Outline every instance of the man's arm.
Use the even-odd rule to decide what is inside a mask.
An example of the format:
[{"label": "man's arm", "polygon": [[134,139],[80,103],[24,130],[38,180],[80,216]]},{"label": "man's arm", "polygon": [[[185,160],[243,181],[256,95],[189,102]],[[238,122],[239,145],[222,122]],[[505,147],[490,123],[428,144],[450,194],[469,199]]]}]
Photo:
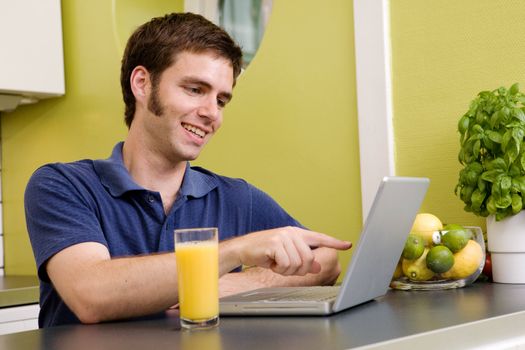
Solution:
[{"label": "man's arm", "polygon": [[313,252],[321,266],[321,270],[318,274],[309,273],[304,276],[283,276],[265,268],[255,267],[249,267],[238,273],[229,273],[222,276],[219,281],[219,289],[220,297],[231,295],[255,289],[267,287],[309,286],[324,285],[333,285],[336,281],[341,271],[340,265],[337,259],[337,251],[330,248],[318,248]]},{"label": "man's arm", "polygon": [[61,297],[82,323],[95,323],[103,321],[144,315],[156,313],[176,303],[178,298],[177,287],[176,262],[174,253],[111,259],[107,248],[102,244],[90,242],[73,245],[63,250],[53,256],[47,263],[47,272],[51,281]]},{"label": "man's arm", "polygon": [[[175,254],[171,253],[124,258],[111,259],[106,247],[98,243],[88,242],[71,246],[54,255],[48,262],[46,268],[51,281],[64,301],[83,323],[94,323],[109,320],[152,314],[166,309],[178,302],[176,266]],[[274,273],[303,276],[309,273],[318,273],[322,271],[321,264],[311,247],[329,247],[337,249],[348,249],[352,244],[319,233],[291,227],[253,233],[221,243],[219,251],[219,270],[221,276],[241,265],[253,265],[271,269]]]}]

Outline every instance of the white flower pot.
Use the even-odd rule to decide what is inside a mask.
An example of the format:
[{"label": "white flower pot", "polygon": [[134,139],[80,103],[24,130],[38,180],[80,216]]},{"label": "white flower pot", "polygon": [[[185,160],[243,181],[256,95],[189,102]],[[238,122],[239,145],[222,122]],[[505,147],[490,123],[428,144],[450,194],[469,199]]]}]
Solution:
[{"label": "white flower pot", "polygon": [[525,210],[521,212],[513,216],[508,217],[500,221],[496,221],[494,215],[487,216],[487,233],[488,249],[491,254],[493,282],[504,283],[525,284]]}]

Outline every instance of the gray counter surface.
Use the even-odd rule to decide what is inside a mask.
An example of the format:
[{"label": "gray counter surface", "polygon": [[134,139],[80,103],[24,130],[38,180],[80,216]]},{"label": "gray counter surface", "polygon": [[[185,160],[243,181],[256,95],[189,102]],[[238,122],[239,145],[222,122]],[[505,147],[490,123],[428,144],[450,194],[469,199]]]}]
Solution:
[{"label": "gray counter surface", "polygon": [[39,282],[37,277],[33,276],[0,276],[0,307],[8,307],[38,303],[39,299]]},{"label": "gray counter surface", "polygon": [[[189,332],[180,330],[177,311],[161,319],[88,325],[65,326],[0,336],[0,348],[13,349],[127,349],[209,349],[269,349],[274,350],[287,349],[345,349],[365,346],[372,347],[378,343],[400,339],[412,339],[421,335],[441,334],[441,344],[432,343],[431,337],[423,341],[424,349],[443,348],[452,349],[469,348],[458,338],[448,338],[442,331],[456,332],[450,334],[464,334],[471,344],[481,344],[491,334],[492,325],[488,321],[509,320],[505,327],[510,333],[501,333],[501,324],[494,324],[494,335],[505,337],[509,334],[525,334],[520,322],[510,318],[522,314],[525,320],[525,285],[513,285],[481,283],[460,289],[437,291],[390,291],[384,297],[329,317],[222,317],[219,327],[210,331]],[[489,329],[479,334],[470,334],[468,330],[470,326],[474,329]],[[485,328],[474,328],[481,323]]]}]

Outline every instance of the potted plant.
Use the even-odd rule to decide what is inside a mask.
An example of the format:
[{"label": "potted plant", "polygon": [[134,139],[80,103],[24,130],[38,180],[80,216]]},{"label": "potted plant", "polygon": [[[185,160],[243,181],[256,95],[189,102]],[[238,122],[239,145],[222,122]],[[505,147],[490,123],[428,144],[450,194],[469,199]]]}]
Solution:
[{"label": "potted plant", "polygon": [[525,283],[525,213],[524,209],[525,183],[525,95],[520,91],[517,82],[508,89],[501,87],[492,91],[481,91],[471,103],[469,109],[460,119],[458,125],[461,146],[458,157],[462,166],[455,192],[465,204],[465,210],[487,218],[487,229],[488,247],[491,254],[494,281],[506,283]]}]

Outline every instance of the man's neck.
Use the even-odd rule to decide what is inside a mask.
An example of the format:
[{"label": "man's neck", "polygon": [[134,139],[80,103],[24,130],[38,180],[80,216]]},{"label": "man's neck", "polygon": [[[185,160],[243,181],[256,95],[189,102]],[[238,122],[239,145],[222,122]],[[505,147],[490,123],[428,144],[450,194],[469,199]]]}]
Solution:
[{"label": "man's neck", "polygon": [[141,186],[149,190],[159,192],[161,196],[165,213],[168,214],[176,199],[181,186],[185,171],[187,162],[182,160],[175,163],[165,157],[160,153],[148,148],[148,146],[140,143],[137,138],[128,137],[123,144],[123,162],[134,181]]}]

